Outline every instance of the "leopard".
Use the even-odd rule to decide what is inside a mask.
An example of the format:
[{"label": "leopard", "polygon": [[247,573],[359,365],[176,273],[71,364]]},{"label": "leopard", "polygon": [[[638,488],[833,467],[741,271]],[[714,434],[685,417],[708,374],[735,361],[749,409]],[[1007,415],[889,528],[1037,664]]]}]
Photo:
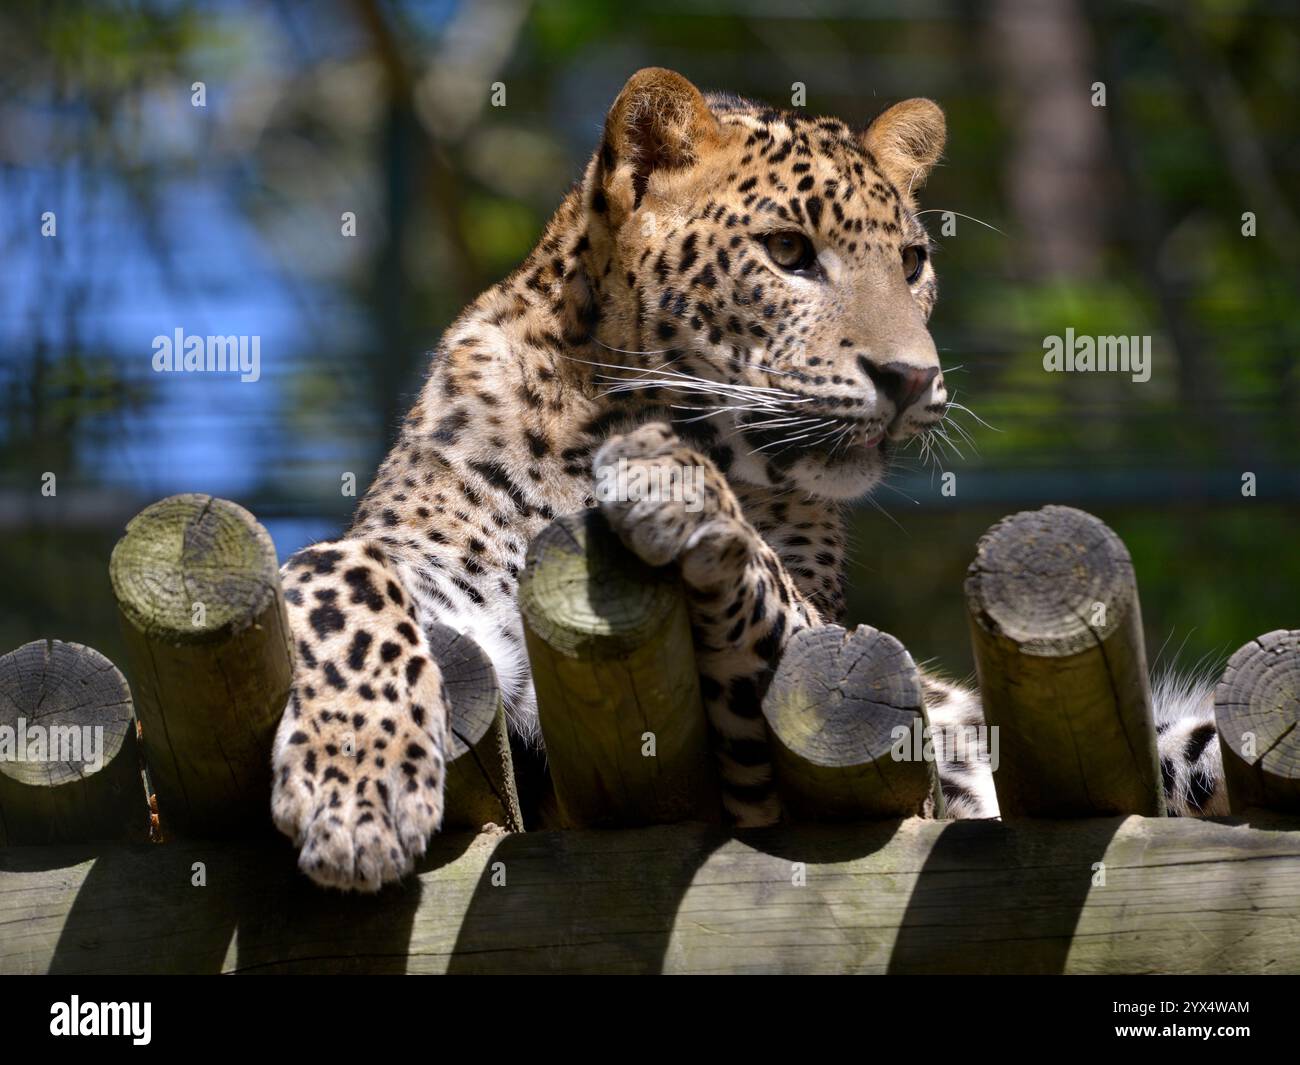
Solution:
[{"label": "leopard", "polygon": [[[294,652],[293,687],[273,744],[272,821],[297,847],[299,869],[323,887],[371,893],[410,874],[440,827],[449,749],[449,699],[428,633],[437,624],[471,637],[492,661],[514,744],[534,753],[543,747],[516,596],[529,542],[557,516],[596,506],[625,545],[650,566],[676,566],[685,589],[703,700],[722,786],[722,816],[741,830],[782,820],[760,704],[784,648],[798,632],[844,618],[846,513],[881,482],[900,448],[937,430],[951,403],[928,322],[938,296],[932,246],[915,199],[946,146],[946,120],[937,103],[918,97],[891,105],[863,127],[701,89],[675,71],[648,67],[630,77],[607,112],[599,144],[523,264],[465,308],[439,342],[421,390],[343,536],[301,549],[286,561],[281,574]],[[1190,691],[1159,718],[1161,767],[1172,813],[1216,813],[1227,809],[1203,692]],[[949,818],[998,817],[989,760],[969,751],[938,766]],[[926,670],[921,681],[932,728],[957,728],[984,722],[977,691]],[[694,470],[699,490],[691,498],[597,491],[599,473],[616,467],[661,485]]]}]

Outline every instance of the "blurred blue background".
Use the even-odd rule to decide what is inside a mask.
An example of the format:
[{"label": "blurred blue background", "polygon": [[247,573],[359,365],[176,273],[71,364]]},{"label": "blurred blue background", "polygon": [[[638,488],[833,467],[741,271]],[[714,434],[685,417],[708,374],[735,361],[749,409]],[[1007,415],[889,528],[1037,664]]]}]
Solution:
[{"label": "blurred blue background", "polygon": [[[942,294],[932,325],[957,399],[973,410],[938,469],[956,473],[956,495],[943,496],[937,468],[907,463],[855,518],[850,620],[874,623],[959,675],[970,669],[960,584],[980,532],[1007,512],[1057,501],[1095,511],[1124,536],[1137,565],[1152,658],[1215,661],[1263,630],[1300,625],[1298,290],[1300,286],[1300,37],[1294,3],[1239,0],[1150,3],[908,2],[604,2],[18,3],[0,13],[0,650],[43,636],[85,641],[121,659],[106,559],[125,521],[146,503],[178,491],[207,491],[240,501],[267,524],[282,556],[343,527],[355,501],[340,489],[351,472],[361,495],[419,384],[426,354],[461,307],[523,258],[595,143],[605,111],[629,73],[646,64],[672,66],[697,82],[789,106],[796,82],[806,86],[807,108],[864,123],[891,101],[919,94],[939,100],[949,116],[950,148],[921,198],[936,235]],[[1043,372],[1043,338],[1065,332],[1151,336],[1152,378]],[[260,336],[261,378],[152,372],[154,336],[185,333]],[[356,214],[355,237],[341,233],[344,212]],[[44,474],[56,475],[56,495],[41,494]],[[499,81],[506,106],[489,102]]]}]

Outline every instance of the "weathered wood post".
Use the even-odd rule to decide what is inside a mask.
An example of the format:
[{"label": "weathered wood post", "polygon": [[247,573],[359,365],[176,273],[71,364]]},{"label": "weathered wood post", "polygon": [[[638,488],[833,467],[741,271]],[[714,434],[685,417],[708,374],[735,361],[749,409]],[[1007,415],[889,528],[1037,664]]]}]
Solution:
[{"label": "weathered wood post", "polygon": [[1276,630],[1247,643],[1233,655],[1215,692],[1215,714],[1230,805],[1234,815],[1255,806],[1290,812],[1300,811],[1300,630]]},{"label": "weathered wood post", "polygon": [[865,625],[849,633],[837,625],[804,630],[790,639],[763,702],[777,787],[784,810],[799,820],[860,820],[917,815],[930,799],[940,817],[943,807],[935,763],[924,758],[927,723],[919,675],[911,656],[896,638]]},{"label": "weathered wood post", "polygon": [[524,828],[517,795],[503,704],[492,664],[475,640],[439,623],[426,629],[431,651],[439,666],[450,703],[451,747],[449,751],[444,808],[443,831],[475,831],[493,823],[514,832]]},{"label": "weathered wood post", "polygon": [[146,508],[129,523],[111,558],[110,573],[128,648],[147,763],[157,790],[163,827],[191,834],[223,834],[249,823],[269,824],[270,752],[274,732],[288,697],[292,675],[289,638],[274,546],[268,533],[247,511],[233,503],[206,495],[186,494],[167,498]]},{"label": "weathered wood post", "polygon": [[1000,764],[994,776],[1002,816],[1087,816],[1124,813],[1162,815],[1163,794],[1158,771],[1148,675],[1138,596],[1130,556],[1120,539],[1099,519],[1071,507],[1050,506],[1013,515],[994,525],[980,541],[965,582],[971,634],[983,705],[989,725],[999,729]]},{"label": "weathered wood post", "polygon": [[651,569],[623,547],[597,510],[589,510],[557,519],[532,542],[520,585],[519,598],[549,764],[561,817],[570,825],[638,824],[687,820],[718,820],[721,811],[716,768],[710,751],[684,597],[677,575],[669,568]]},{"label": "weathered wood post", "polygon": [[36,640],[0,657],[0,845],[76,842],[101,839],[146,839],[149,831],[149,808],[141,772],[131,695],[121,672],[100,653],[81,644]]}]

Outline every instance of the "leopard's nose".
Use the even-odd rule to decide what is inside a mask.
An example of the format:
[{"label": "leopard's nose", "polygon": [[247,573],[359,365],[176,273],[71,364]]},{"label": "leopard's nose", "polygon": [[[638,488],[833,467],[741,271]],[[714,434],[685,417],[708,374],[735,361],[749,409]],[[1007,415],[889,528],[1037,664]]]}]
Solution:
[{"label": "leopard's nose", "polygon": [[939,373],[938,367],[918,367],[904,362],[891,362],[881,366],[864,359],[862,365],[876,388],[893,402],[897,413],[901,413],[926,394],[931,383]]}]

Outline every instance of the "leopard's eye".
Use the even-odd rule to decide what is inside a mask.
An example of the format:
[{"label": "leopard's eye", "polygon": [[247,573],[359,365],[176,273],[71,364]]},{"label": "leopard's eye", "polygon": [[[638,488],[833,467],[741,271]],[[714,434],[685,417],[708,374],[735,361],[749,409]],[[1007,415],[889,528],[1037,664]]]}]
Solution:
[{"label": "leopard's eye", "polygon": [[905,275],[908,284],[913,285],[919,280],[928,257],[927,249],[922,245],[913,245],[904,249],[902,253],[902,262]]},{"label": "leopard's eye", "polygon": [[815,261],[815,254],[811,241],[803,234],[797,231],[783,231],[769,234],[763,238],[764,245],[774,263],[787,271],[796,272],[809,269]]}]

